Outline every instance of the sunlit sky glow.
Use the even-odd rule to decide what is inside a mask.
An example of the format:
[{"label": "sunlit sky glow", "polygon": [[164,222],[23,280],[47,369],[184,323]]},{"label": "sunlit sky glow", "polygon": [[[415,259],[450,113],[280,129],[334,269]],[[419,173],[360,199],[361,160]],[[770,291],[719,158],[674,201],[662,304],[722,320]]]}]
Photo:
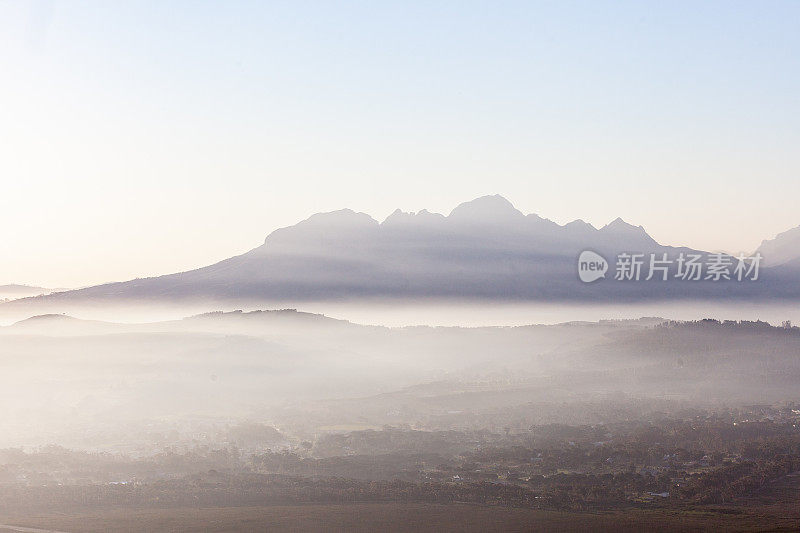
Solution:
[{"label": "sunlit sky glow", "polygon": [[395,209],[448,212],[459,203],[485,194],[502,193],[520,209],[563,223],[579,218],[600,226],[619,216],[646,229],[659,242],[711,250],[751,251],[763,240],[800,223],[800,2],[128,2],[38,2],[0,1],[0,282],[66,287],[159,274],[201,266],[258,246],[269,232],[320,211],[349,207],[381,220]]}]

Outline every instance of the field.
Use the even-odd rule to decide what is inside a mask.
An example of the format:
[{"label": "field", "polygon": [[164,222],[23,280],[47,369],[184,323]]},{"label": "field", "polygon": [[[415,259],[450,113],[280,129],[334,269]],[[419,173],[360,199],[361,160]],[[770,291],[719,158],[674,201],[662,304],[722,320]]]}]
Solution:
[{"label": "field", "polygon": [[796,480],[782,480],[760,497],[760,507],[744,509],[738,506],[699,508],[695,510],[637,509],[591,513],[561,512],[459,504],[448,505],[383,503],[378,504],[307,505],[220,508],[124,509],[89,512],[85,514],[17,517],[3,517],[4,524],[66,532],[157,532],[321,531],[473,531],[477,532],[572,531],[796,531],[800,524],[800,508],[797,504],[798,489]]},{"label": "field", "polygon": [[476,532],[585,531],[679,531],[797,531],[800,527],[800,474],[794,473],[770,482],[754,494],[727,505],[713,505],[679,509],[663,508],[656,509],[632,508],[602,512],[565,512],[467,504],[377,503],[286,505],[276,505],[252,507],[227,507],[93,510],[82,513],[47,514],[27,516],[2,516],[0,523],[13,527],[6,529],[0,526],[0,532],[26,531],[30,533],[59,532],[187,532],[312,531],[373,531],[396,532],[411,531],[434,532],[447,531]]}]

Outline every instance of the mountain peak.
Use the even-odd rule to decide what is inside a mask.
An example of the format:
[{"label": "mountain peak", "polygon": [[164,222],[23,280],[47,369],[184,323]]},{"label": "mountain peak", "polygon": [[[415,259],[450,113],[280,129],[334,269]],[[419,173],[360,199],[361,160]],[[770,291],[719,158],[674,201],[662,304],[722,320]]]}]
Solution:
[{"label": "mountain peak", "polygon": [[379,223],[369,215],[347,208],[334,211],[319,213],[313,215],[295,225],[276,230],[266,237],[265,244],[276,244],[280,242],[289,242],[293,239],[303,239],[325,237],[348,239],[356,232],[370,231],[378,227]]},{"label": "mountain peak", "polygon": [[617,233],[622,232],[629,232],[646,233],[642,226],[635,226],[625,221],[621,217],[617,217],[616,219],[602,227],[600,231],[613,232]]},{"label": "mountain peak", "polygon": [[459,205],[451,212],[448,218],[459,221],[471,221],[484,223],[489,222],[506,222],[524,219],[524,215],[511,204],[507,199],[500,195],[487,195]]},{"label": "mountain peak", "polygon": [[405,212],[400,209],[396,209],[393,213],[386,218],[380,225],[388,227],[407,225],[418,225],[426,223],[437,223],[445,219],[443,215],[436,213],[431,213],[424,209],[416,213],[410,212]]},{"label": "mountain peak", "polygon": [[602,227],[599,231],[603,234],[617,238],[636,239],[640,241],[640,244],[649,245],[656,245],[658,244],[646,231],[642,226],[635,226],[625,221],[621,217],[617,217],[616,219]]},{"label": "mountain peak", "polygon": [[397,223],[401,223],[404,221],[411,219],[414,215],[413,213],[405,212],[398,208],[389,215],[382,223],[382,225],[391,225]]},{"label": "mountain peak", "polygon": [[597,231],[595,227],[581,219],[576,219],[564,225],[563,227],[572,231]]},{"label": "mountain peak", "polygon": [[375,225],[378,223],[370,216],[361,212],[356,212],[348,208],[333,211],[314,214],[299,224],[321,224],[352,225],[360,226],[363,225]]},{"label": "mountain peak", "polygon": [[762,241],[757,251],[762,254],[764,260],[764,264],[771,266],[778,266],[795,260],[800,258],[800,226],[799,226],[778,234],[774,239]]}]

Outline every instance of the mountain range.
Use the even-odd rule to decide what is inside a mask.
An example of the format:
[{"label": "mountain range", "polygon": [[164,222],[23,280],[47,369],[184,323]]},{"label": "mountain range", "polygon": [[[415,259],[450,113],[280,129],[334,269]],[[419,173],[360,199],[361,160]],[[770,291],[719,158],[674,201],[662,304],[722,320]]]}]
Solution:
[{"label": "mountain range", "polygon": [[53,289],[17,284],[9,284],[7,285],[0,285],[0,300],[7,299],[14,299],[47,294],[58,291],[62,291],[65,289]]},{"label": "mountain range", "polygon": [[[758,281],[685,281],[669,276],[669,281],[614,281],[614,257],[623,252],[666,254],[673,259],[681,253],[708,256],[708,252],[661,245],[642,228],[618,219],[598,229],[579,219],[563,226],[533,214],[525,215],[500,195],[482,197],[459,205],[447,216],[422,210],[414,214],[397,210],[380,223],[368,215],[346,209],[314,215],[290,227],[281,228],[268,235],[261,246],[242,254],[196,270],[102,285],[9,302],[3,306],[89,301],[93,302],[142,300],[172,302],[196,299],[243,302],[296,301],[366,298],[448,298],[537,301],[616,301],[671,298],[732,298],[763,299],[800,297],[800,228],[795,228],[770,241],[764,241],[758,251],[765,257]],[[592,250],[610,261],[606,279],[584,284],[577,277],[577,256],[584,250]]]}]

